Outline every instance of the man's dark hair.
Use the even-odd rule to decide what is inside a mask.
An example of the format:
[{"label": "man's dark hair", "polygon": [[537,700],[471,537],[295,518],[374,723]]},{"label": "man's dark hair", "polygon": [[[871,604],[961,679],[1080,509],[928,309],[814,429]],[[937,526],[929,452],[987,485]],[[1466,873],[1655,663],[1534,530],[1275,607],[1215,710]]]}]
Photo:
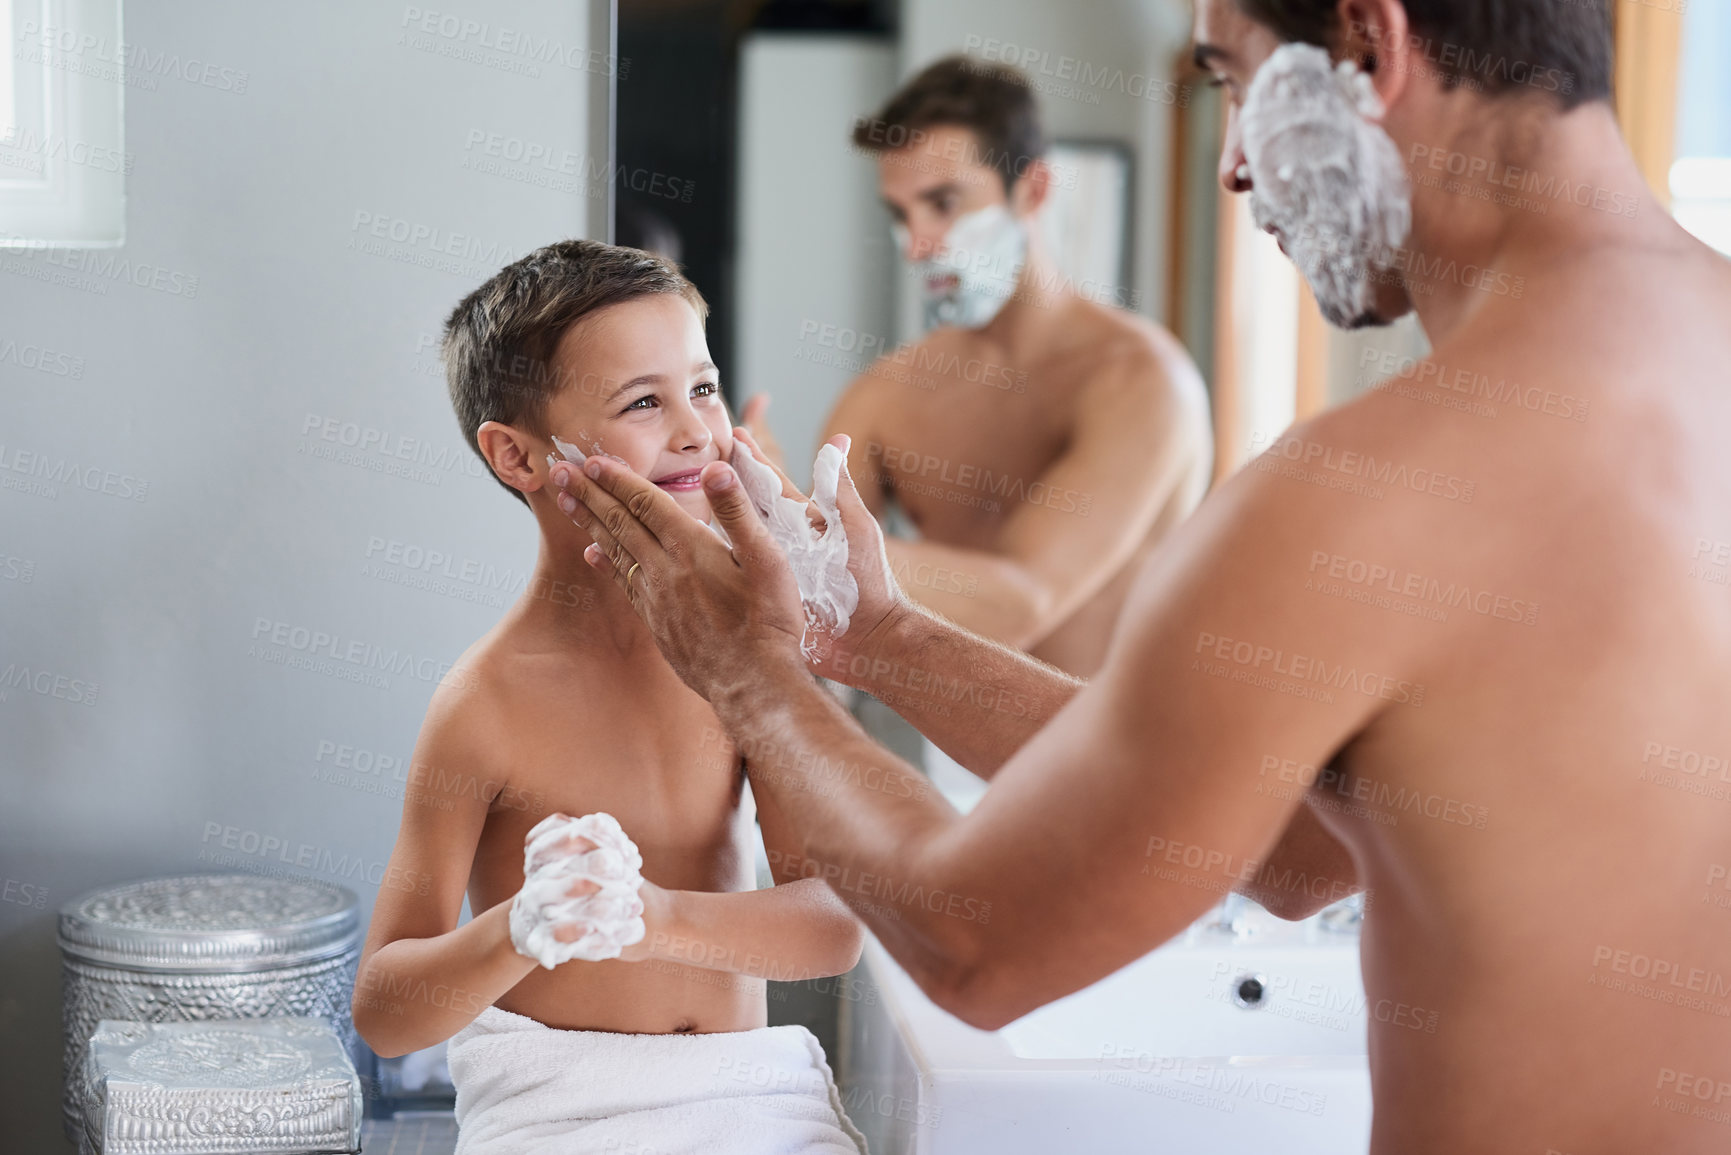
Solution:
[{"label": "man's dark hair", "polygon": [[918,143],[931,128],[958,127],[974,133],[980,152],[967,159],[997,170],[1007,192],[1031,162],[1044,156],[1047,147],[1035,95],[1027,78],[1015,68],[954,54],[934,62],[905,83],[875,115],[857,120],[851,137],[855,146],[869,153],[884,153]]},{"label": "man's dark hair", "polygon": [[[1612,78],[1611,0],[1403,0],[1420,67],[1439,77],[1447,88],[1468,87],[1489,95],[1538,90],[1553,96],[1564,110],[1610,97]],[[1337,49],[1345,38],[1339,21],[1338,0],[1236,0],[1247,16],[1272,29],[1281,39]]]},{"label": "man's dark hair", "polygon": [[[450,396],[464,437],[479,455],[478,428],[487,421],[523,426],[542,434],[547,405],[563,385],[581,378],[566,366],[562,374],[554,358],[559,341],[575,322],[608,306],[660,293],[679,294],[706,320],[708,306],[695,286],[669,260],[645,251],[578,239],[558,242],[539,249],[507,266],[459,302],[446,322],[442,350]],[[512,494],[527,503],[522,493],[506,484]]]}]

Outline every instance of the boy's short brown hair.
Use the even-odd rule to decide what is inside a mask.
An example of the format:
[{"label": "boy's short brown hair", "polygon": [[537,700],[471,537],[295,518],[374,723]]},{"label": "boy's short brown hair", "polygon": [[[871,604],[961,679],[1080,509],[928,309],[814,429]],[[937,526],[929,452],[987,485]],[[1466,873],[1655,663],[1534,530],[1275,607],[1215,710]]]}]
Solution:
[{"label": "boy's short brown hair", "polygon": [[907,81],[875,115],[857,120],[851,136],[856,147],[871,154],[894,151],[919,141],[931,128],[954,127],[968,130],[975,136],[979,151],[968,160],[997,170],[1007,193],[1030,164],[1046,155],[1047,145],[1040,119],[1037,99],[1028,79],[1015,68],[956,54],[938,60]]},{"label": "boy's short brown hair", "polygon": [[[562,374],[554,359],[558,344],[570,327],[587,316],[609,306],[660,293],[676,293],[693,306],[702,322],[707,316],[707,304],[695,286],[670,262],[650,252],[575,238],[547,245],[508,265],[458,303],[446,322],[442,350],[450,396],[465,440],[480,455],[477,431],[488,420],[541,432],[548,404],[561,388],[579,379],[567,366]],[[524,494],[501,481],[507,490],[527,504]]]}]

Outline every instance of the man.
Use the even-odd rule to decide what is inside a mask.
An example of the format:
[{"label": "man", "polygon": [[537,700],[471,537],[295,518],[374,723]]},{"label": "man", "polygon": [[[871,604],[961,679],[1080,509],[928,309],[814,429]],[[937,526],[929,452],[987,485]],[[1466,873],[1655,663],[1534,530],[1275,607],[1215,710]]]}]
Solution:
[{"label": "man", "polygon": [[[903,791],[912,772],[877,748],[816,688],[799,658],[798,592],[722,465],[703,478],[737,554],[690,531],[652,488],[608,462],[568,479],[597,564],[623,583],[682,677],[708,697],[750,761],[754,790],[785,814],[812,861],[936,1002],[988,1029],[1108,974],[1164,941],[1206,910],[1223,879],[1295,917],[1355,884],[1374,897],[1362,931],[1377,1154],[1723,1152],[1731,1093],[1731,710],[1731,461],[1722,448],[1731,417],[1731,266],[1684,233],[1648,194],[1610,111],[1608,10],[1599,5],[1463,0],[1198,0],[1195,53],[1233,98],[1222,175],[1283,238],[1340,320],[1374,322],[1415,308],[1435,351],[1383,387],[1305,423],[1212,495],[1141,572],[1108,664],[1086,687],[897,600],[883,579],[875,532],[844,484],[841,504],[862,603],[848,631],[815,668],[869,690],[892,679],[925,687],[904,709],[910,721],[992,785],[966,819]],[[1352,222],[1388,222],[1410,207],[1410,230],[1348,246],[1303,225],[1304,188],[1327,177],[1285,151],[1283,115],[1320,140]],[[1366,71],[1329,89],[1281,37],[1316,39]],[[1392,151],[1410,206],[1367,175]],[[884,902],[889,892],[966,896],[970,904]],[[1439,153],[1479,184],[1428,179]],[[1442,390],[1500,399],[1457,408],[1432,402]],[[1376,254],[1349,276],[1342,256]],[[990,901],[989,921],[957,915]]]},{"label": "man", "polygon": [[1028,651],[1080,677],[1097,671],[1135,572],[1154,544],[1193,510],[1207,489],[1212,458],[1207,399],[1199,375],[1181,345],[1162,328],[1100,301],[1121,295],[1114,288],[1074,283],[1058,272],[1040,223],[1054,183],[1034,94],[1024,76],[1010,68],[956,56],[935,62],[906,83],[877,114],[855,123],[854,144],[877,157],[881,197],[893,218],[904,257],[918,268],[929,333],[879,360],[847,388],[829,419],[826,435],[852,436],[851,466],[873,515],[881,518],[894,500],[919,534],[889,542],[891,566],[908,596],[978,633]]}]

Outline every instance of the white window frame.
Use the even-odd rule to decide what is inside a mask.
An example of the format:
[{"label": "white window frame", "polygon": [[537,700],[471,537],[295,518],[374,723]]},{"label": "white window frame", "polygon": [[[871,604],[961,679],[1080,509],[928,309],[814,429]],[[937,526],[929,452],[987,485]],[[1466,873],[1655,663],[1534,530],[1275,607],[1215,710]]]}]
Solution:
[{"label": "white window frame", "polygon": [[7,104],[17,111],[13,128],[0,143],[0,250],[50,247],[105,248],[124,244],[126,156],[124,148],[125,54],[120,0],[8,0],[6,36],[12,82]]}]

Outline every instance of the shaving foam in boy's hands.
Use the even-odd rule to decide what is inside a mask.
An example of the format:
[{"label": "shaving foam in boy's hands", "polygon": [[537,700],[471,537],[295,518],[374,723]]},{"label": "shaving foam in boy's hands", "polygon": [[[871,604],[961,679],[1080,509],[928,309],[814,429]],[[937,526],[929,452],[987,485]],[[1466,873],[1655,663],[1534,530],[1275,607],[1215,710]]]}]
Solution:
[{"label": "shaving foam in boy's hands", "polygon": [[[647,931],[643,920],[641,854],[613,816],[599,812],[576,818],[554,813],[534,827],[525,838],[525,882],[512,903],[509,921],[512,944],[517,951],[548,969],[570,960],[598,961],[620,957],[624,948],[641,940]],[[572,896],[572,887],[585,881],[595,887],[591,893]],[[595,848],[586,851],[578,848],[578,839],[587,839]],[[573,941],[561,941],[559,931],[576,932]]]},{"label": "shaving foam in boy's hands", "polygon": [[771,537],[789,558],[808,622],[801,648],[808,658],[817,652],[816,636],[840,637],[858,606],[858,585],[847,567],[847,542],[837,498],[840,475],[846,458],[836,445],[824,444],[814,462],[812,500],[826,523],[822,532],[812,527],[805,502],[785,496],[780,477],[773,468],[759,461],[742,441],[736,438],[731,463],[749,500],[765,520]]}]

